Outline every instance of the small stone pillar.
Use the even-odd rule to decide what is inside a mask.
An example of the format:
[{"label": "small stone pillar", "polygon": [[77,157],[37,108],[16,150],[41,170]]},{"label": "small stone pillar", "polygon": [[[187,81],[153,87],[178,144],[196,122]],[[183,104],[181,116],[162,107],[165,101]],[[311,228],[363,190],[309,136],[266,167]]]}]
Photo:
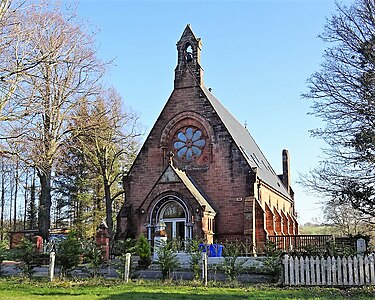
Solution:
[{"label": "small stone pillar", "polygon": [[366,248],[366,243],[365,239],[361,238],[360,238],[358,239],[357,239],[356,243],[357,249],[357,253],[359,254],[363,254],[365,253],[367,249]]},{"label": "small stone pillar", "polygon": [[102,250],[102,258],[104,261],[108,261],[109,259],[109,237],[108,228],[107,224],[103,221],[99,226],[97,229],[96,235],[96,239],[95,239],[97,247]]}]

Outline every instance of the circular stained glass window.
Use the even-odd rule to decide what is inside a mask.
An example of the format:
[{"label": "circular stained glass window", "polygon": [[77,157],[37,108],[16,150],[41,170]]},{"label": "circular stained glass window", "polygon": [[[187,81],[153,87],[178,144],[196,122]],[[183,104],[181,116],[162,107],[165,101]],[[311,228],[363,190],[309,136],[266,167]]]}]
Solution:
[{"label": "circular stained glass window", "polygon": [[205,139],[204,139],[202,130],[194,127],[187,127],[178,131],[173,144],[173,147],[178,158],[187,161],[191,161],[201,156],[204,147],[206,143]]}]

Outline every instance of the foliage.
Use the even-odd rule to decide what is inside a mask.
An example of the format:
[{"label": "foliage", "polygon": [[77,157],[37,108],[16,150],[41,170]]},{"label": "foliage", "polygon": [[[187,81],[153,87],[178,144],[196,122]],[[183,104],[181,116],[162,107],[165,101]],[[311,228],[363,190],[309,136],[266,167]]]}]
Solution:
[{"label": "foliage", "polygon": [[147,239],[144,235],[140,235],[135,245],[136,253],[140,258],[138,264],[140,268],[145,269],[149,267],[151,263],[151,247]]},{"label": "foliage", "polygon": [[172,273],[173,271],[177,269],[180,265],[177,259],[176,254],[173,249],[172,244],[169,240],[168,242],[161,246],[157,248],[157,259],[156,263],[160,266],[161,271],[163,280],[171,279]]},{"label": "foliage", "polygon": [[2,267],[2,262],[6,259],[7,255],[7,253],[5,241],[0,241],[0,276],[1,276],[3,272]]},{"label": "foliage", "polygon": [[309,92],[302,96],[313,101],[311,113],[324,121],[326,127],[311,131],[314,137],[323,139],[328,144],[324,159],[319,166],[310,172],[309,176],[302,178],[302,182],[309,188],[327,197],[334,206],[348,204],[365,215],[375,217],[375,101],[375,58],[374,54],[375,42],[375,2],[371,0],[357,0],[348,7],[342,4],[337,4],[337,9],[334,15],[328,19],[320,38],[331,45],[324,52],[324,61],[321,69],[313,74],[309,80]]},{"label": "foliage", "polygon": [[282,267],[282,252],[279,248],[278,250],[275,243],[270,241],[267,241],[265,245],[265,252],[266,258],[263,263],[264,263],[264,268],[267,273],[271,275],[271,278],[273,282],[277,282],[281,277]]},{"label": "foliage", "polygon": [[242,265],[237,262],[237,260],[240,254],[240,247],[235,243],[225,242],[225,246],[223,251],[224,261],[221,267],[224,272],[224,273],[229,281],[233,281],[236,280],[238,276],[241,272],[243,270]]},{"label": "foliage", "polygon": [[40,266],[42,263],[41,258],[41,254],[37,249],[35,243],[34,243],[27,239],[23,239],[21,244],[20,246],[15,253],[15,258],[21,262],[19,266],[20,269],[24,276],[26,276],[30,279],[31,279],[33,274],[35,273],[34,268]]},{"label": "foliage", "polygon": [[99,248],[94,239],[84,239],[86,240],[82,240],[82,244],[84,259],[86,263],[87,261],[89,265],[88,265],[90,273],[92,277],[96,277],[99,275],[99,271],[100,267],[103,262],[103,253],[101,249],[102,248]]},{"label": "foliage", "polygon": [[200,278],[201,267],[202,253],[201,248],[200,250],[199,246],[202,242],[203,241],[193,239],[188,242],[187,247],[187,251],[190,255],[189,262],[190,268],[194,275],[194,279],[197,280]]},{"label": "foliage", "polygon": [[107,89],[103,88],[99,94],[93,99],[92,103],[82,103],[76,108],[74,123],[71,125],[74,136],[72,142],[77,149],[83,154],[83,158],[87,164],[92,175],[96,177],[103,192],[103,196],[106,216],[106,220],[111,242],[113,237],[113,213],[118,213],[122,204],[123,187],[120,183],[124,174],[130,167],[135,157],[139,146],[137,122],[138,116],[130,110],[126,112],[122,110],[122,98],[113,88]]},{"label": "foliage", "polygon": [[[116,264],[116,272],[120,275],[121,279],[125,277],[125,269],[126,257],[126,253],[129,253],[133,255],[136,253],[136,240],[129,238],[125,240],[114,241],[114,246],[112,247],[116,250],[114,250],[114,254],[119,257],[119,263]],[[130,264],[130,277],[133,277],[133,271],[132,264]]]},{"label": "foliage", "polygon": [[74,230],[68,233],[68,237],[59,243],[58,246],[56,256],[56,261],[57,265],[61,266],[61,273],[62,277],[66,277],[72,269],[78,265],[80,261],[80,256],[82,253],[82,249],[81,242],[79,241],[77,233]]}]

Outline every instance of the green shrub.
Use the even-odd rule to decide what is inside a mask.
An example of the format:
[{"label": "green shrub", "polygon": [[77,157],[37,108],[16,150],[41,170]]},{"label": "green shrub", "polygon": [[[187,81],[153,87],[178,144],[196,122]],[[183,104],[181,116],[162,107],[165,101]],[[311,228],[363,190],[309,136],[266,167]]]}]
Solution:
[{"label": "green shrub", "polygon": [[42,262],[41,257],[42,257],[41,253],[37,250],[35,243],[34,243],[27,239],[23,239],[21,244],[19,248],[14,252],[15,256],[15,258],[21,262],[19,266],[23,275],[31,279],[35,271],[34,270],[35,267],[41,266]]},{"label": "green shrub", "polygon": [[233,281],[237,279],[238,275],[243,271],[242,265],[237,262],[237,258],[239,257],[240,253],[240,247],[235,243],[226,243],[226,244],[223,251],[224,261],[221,267],[226,277],[229,281]]},{"label": "green shrub", "polygon": [[200,243],[201,245],[201,241],[197,240],[191,240],[187,245],[187,251],[190,255],[189,261],[190,269],[193,273],[195,281],[200,279],[201,268],[202,252],[199,248]]},{"label": "green shrub", "polygon": [[[116,264],[116,271],[119,275],[121,279],[125,277],[125,271],[126,253],[129,253],[133,255],[136,254],[136,240],[129,238],[125,240],[116,241],[116,253],[119,257],[119,263]],[[132,264],[130,264],[130,277],[133,277],[133,271]]]},{"label": "green shrub", "polygon": [[1,241],[0,244],[0,277],[3,273],[2,266],[2,262],[6,259],[7,255],[6,245],[4,241]]},{"label": "green shrub", "polygon": [[102,250],[96,243],[93,239],[89,239],[91,240],[84,240],[82,244],[83,244],[83,249],[84,261],[89,263],[88,264],[89,270],[88,270],[91,276],[95,278],[99,275],[99,271],[100,267],[103,262],[103,254]]},{"label": "green shrub", "polygon": [[266,258],[264,261],[264,268],[265,272],[271,276],[271,281],[276,282],[280,279],[282,270],[282,254],[283,254],[281,250],[277,248],[275,243],[270,241],[267,241],[265,245],[265,250]]},{"label": "green shrub", "polygon": [[149,267],[151,263],[151,247],[146,238],[143,234],[138,239],[135,246],[136,250],[136,254],[140,257],[138,264],[141,269],[145,269]]},{"label": "green shrub", "polygon": [[57,246],[56,260],[56,264],[61,267],[61,277],[65,277],[69,274],[71,270],[79,264],[80,260],[80,255],[83,253],[80,241],[78,240],[78,236],[75,231],[71,231],[66,239],[60,242]]},{"label": "green shrub", "polygon": [[157,251],[158,258],[156,262],[160,267],[162,274],[162,276],[163,280],[170,279],[171,277],[172,272],[177,269],[180,265],[178,261],[175,253],[172,247],[172,243],[168,241],[165,245],[158,248]]}]

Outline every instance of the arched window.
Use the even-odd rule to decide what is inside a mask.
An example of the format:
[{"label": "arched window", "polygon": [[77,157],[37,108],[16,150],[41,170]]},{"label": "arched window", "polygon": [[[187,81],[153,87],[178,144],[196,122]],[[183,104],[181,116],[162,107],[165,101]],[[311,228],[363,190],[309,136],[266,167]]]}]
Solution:
[{"label": "arched window", "polygon": [[184,210],[181,205],[180,205],[176,202],[169,202],[164,208],[163,212],[162,219],[171,218],[185,218],[185,214]]}]

